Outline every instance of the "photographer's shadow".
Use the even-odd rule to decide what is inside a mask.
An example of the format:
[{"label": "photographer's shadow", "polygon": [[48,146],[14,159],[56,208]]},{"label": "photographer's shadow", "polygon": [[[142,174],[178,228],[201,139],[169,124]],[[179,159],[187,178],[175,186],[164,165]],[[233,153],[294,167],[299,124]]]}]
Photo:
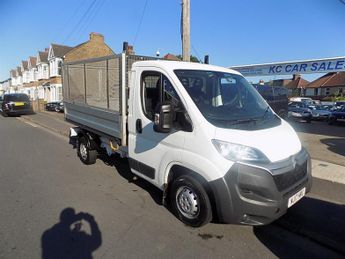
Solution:
[{"label": "photographer's shadow", "polygon": [[[49,229],[44,232],[41,239],[42,253],[42,259],[61,258],[70,258],[79,259],[77,258],[89,259],[93,258],[92,253],[100,247],[102,242],[101,232],[94,218],[91,214],[81,212],[81,213],[76,214],[74,208],[65,208],[60,215],[60,221]],[[85,231],[85,227],[82,222],[87,222],[89,226],[85,226],[90,230],[90,235]]]}]

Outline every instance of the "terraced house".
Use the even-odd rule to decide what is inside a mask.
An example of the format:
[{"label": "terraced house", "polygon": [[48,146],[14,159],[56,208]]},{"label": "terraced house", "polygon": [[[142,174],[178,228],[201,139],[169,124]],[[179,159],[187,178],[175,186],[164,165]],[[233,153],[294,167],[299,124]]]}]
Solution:
[{"label": "terraced house", "polygon": [[38,51],[35,57],[30,56],[28,59],[21,62],[21,66],[11,70],[10,73],[10,78],[13,86],[5,91],[13,93],[15,92],[24,93],[30,96],[30,99],[34,100],[38,100],[46,102],[54,102],[63,100],[62,81],[62,64],[65,57],[68,62],[76,60],[99,57],[116,54],[105,44],[103,35],[96,33],[90,33],[90,37],[89,40],[73,48],[68,46],[55,44],[52,43],[49,48],[47,48],[43,51]]},{"label": "terraced house", "polygon": [[44,85],[45,93],[45,101],[49,102],[58,101],[62,101],[62,82],[61,78],[62,72],[62,68],[61,70],[64,55],[72,49],[72,47],[62,45],[52,44],[51,43],[48,54],[49,70],[49,81]]}]

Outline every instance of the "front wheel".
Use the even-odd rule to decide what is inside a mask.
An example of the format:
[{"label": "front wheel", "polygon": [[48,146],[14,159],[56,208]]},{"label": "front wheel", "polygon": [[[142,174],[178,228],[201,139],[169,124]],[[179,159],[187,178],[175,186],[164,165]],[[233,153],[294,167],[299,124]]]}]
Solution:
[{"label": "front wheel", "polygon": [[178,218],[184,223],[190,226],[195,227],[199,227],[206,224],[210,222],[212,218],[212,210],[210,201],[208,196],[203,186],[196,180],[192,177],[184,175],[178,178],[172,183],[170,195],[171,203],[173,211]]},{"label": "front wheel", "polygon": [[81,137],[78,139],[77,148],[78,156],[83,163],[87,165],[90,165],[95,163],[97,158],[97,150],[91,150],[89,147],[87,139],[85,137]]}]

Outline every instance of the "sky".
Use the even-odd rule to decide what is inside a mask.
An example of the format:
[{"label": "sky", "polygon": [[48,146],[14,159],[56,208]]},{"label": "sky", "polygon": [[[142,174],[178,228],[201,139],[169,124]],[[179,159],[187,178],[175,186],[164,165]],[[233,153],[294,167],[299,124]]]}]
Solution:
[{"label": "sky", "polygon": [[[345,0],[236,0],[191,0],[191,54],[203,60],[204,55],[209,54],[211,64],[223,66],[241,65],[345,56]],[[97,32],[104,35],[106,43],[117,53],[121,52],[123,40],[130,43],[138,55],[155,55],[158,49],[162,56],[167,53],[178,54],[182,52],[180,27],[181,9],[181,0],[61,0],[57,1],[35,0],[0,0],[0,81],[9,78],[9,70],[20,65],[21,60],[27,60],[29,56],[36,56],[38,51],[48,47],[52,43],[74,46],[89,40],[89,32]],[[320,76],[314,74],[302,76],[308,80],[312,80]],[[287,76],[277,76],[273,78],[261,77],[265,80],[283,78]],[[249,81],[256,82],[261,78],[248,78]]]}]

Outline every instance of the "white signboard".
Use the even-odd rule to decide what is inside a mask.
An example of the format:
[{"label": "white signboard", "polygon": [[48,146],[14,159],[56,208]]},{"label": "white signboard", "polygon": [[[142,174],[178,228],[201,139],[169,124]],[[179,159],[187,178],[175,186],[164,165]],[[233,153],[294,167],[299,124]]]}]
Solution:
[{"label": "white signboard", "polygon": [[331,58],[312,60],[288,62],[269,63],[265,64],[259,64],[239,66],[234,66],[229,68],[236,70],[245,76],[260,76],[283,75],[296,74],[325,73],[334,72],[345,71],[345,57],[339,57],[335,58]]}]

